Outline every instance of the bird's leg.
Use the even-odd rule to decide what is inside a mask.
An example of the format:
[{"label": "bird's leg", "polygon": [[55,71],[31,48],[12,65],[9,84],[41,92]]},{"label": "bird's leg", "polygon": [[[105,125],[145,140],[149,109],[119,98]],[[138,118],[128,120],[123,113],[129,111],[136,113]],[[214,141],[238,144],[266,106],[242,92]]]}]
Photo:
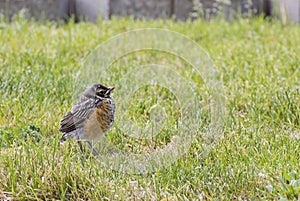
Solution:
[{"label": "bird's leg", "polygon": [[92,152],[94,156],[98,156],[99,154],[94,148],[94,147],[91,141],[87,141],[87,142],[92,150]]},{"label": "bird's leg", "polygon": [[81,151],[82,153],[83,151],[82,142],[81,141],[77,141],[78,144]]}]

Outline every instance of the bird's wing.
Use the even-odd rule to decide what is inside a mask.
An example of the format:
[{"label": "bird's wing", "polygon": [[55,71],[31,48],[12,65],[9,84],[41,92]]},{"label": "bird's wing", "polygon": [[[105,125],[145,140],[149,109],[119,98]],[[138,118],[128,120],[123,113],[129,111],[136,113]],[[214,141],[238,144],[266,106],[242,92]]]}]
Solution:
[{"label": "bird's wing", "polygon": [[88,119],[95,110],[97,106],[99,103],[92,99],[87,99],[77,103],[72,107],[71,111],[66,114],[60,122],[60,127],[59,131],[63,132],[64,133],[68,133],[72,131],[84,126],[84,122]]}]

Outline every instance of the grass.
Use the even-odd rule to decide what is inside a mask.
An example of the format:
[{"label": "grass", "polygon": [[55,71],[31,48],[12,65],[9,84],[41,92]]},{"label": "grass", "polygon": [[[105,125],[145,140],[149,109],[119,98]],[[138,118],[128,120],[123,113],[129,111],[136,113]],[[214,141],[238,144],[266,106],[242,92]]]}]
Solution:
[{"label": "grass", "polygon": [[[57,24],[49,22],[32,22],[19,18],[10,23],[0,20],[0,98],[0,197],[10,196],[21,200],[50,199],[73,200],[132,200],[157,200],[167,198],[171,200],[190,200],[194,199],[217,200],[255,200],[300,199],[299,177],[300,173],[300,79],[300,27],[296,25],[283,25],[278,22],[268,22],[260,18],[239,20],[230,23],[219,20],[207,22],[201,20],[187,23],[170,21],[135,21],[131,19],[113,19],[109,21],[100,21],[95,25],[90,23],[68,24]],[[80,152],[76,142],[69,141],[63,145],[58,143],[58,139],[61,135],[58,131],[60,118],[70,109],[73,102],[74,79],[86,56],[90,54],[97,45],[118,34],[131,29],[155,27],[167,29],[181,33],[194,40],[209,53],[216,65],[225,89],[227,113],[222,131],[224,135],[212,149],[206,151],[201,134],[205,129],[206,118],[209,114],[206,108],[209,96],[201,78],[190,78],[198,85],[203,107],[204,126],[200,128],[200,135],[194,139],[189,151],[171,165],[148,174],[126,174],[106,168],[94,159]],[[158,149],[170,142],[173,134],[176,130],[174,121],[178,116],[174,98],[169,92],[161,88],[155,90],[147,89],[133,95],[136,101],[131,102],[128,113],[133,118],[138,115],[142,126],[147,120],[147,109],[157,101],[155,95],[157,90],[160,96],[166,96],[164,104],[167,114],[172,116],[169,128],[164,130],[150,142],[146,140],[136,140],[124,135],[116,127],[108,135],[108,139],[123,151],[136,153]],[[115,82],[132,66],[137,66],[141,63],[150,63],[146,52],[131,54],[113,64],[111,82]],[[187,66],[184,62],[164,53],[150,52],[150,61]]]}]

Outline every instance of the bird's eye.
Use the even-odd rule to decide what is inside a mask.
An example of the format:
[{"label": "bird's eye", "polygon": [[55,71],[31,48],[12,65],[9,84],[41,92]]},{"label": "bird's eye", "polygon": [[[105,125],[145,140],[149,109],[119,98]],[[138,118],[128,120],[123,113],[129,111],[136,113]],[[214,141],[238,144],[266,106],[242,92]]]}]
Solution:
[{"label": "bird's eye", "polygon": [[98,95],[103,97],[104,96],[104,92],[102,91],[98,91],[97,94]]}]

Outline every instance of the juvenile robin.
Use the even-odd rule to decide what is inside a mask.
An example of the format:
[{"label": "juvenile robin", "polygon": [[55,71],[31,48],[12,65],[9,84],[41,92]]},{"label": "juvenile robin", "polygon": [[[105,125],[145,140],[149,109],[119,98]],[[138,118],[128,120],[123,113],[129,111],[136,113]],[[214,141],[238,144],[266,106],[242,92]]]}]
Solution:
[{"label": "juvenile robin", "polygon": [[115,106],[114,101],[110,96],[111,93],[114,89],[114,87],[106,87],[100,84],[94,84],[94,85],[86,89],[83,94],[78,101],[72,108],[63,118],[60,122],[60,131],[65,134],[58,141],[63,142],[69,138],[73,139],[77,141],[87,141],[91,147],[91,141],[98,140],[112,128],[114,121]]}]

